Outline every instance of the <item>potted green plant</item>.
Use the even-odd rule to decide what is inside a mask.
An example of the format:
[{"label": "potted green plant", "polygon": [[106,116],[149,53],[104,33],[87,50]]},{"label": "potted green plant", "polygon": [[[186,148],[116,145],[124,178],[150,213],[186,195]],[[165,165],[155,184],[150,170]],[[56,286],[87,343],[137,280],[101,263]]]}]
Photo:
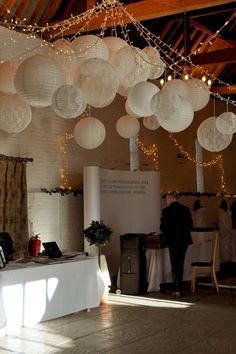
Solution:
[{"label": "potted green plant", "polygon": [[89,245],[96,245],[98,248],[98,256],[99,268],[101,265],[100,259],[101,251],[101,247],[105,245],[111,239],[113,232],[112,228],[110,228],[107,224],[106,226],[102,220],[100,221],[92,221],[89,227],[84,230],[83,233],[84,236],[89,243]]}]

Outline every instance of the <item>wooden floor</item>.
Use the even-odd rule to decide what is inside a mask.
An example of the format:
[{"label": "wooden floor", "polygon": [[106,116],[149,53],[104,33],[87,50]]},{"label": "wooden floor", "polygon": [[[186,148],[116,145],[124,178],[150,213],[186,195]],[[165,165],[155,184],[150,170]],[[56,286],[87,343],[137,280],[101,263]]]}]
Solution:
[{"label": "wooden floor", "polygon": [[32,354],[66,353],[71,354],[75,353],[126,354],[151,353],[166,354],[197,354],[201,353],[208,354],[228,354],[236,352],[236,289],[221,289],[220,295],[216,295],[211,288],[199,287],[195,294],[187,293],[185,297],[177,299],[166,293],[155,293],[144,296],[132,296],[112,294],[108,295],[107,303],[103,303],[99,308],[94,309],[89,312],[84,311],[29,327],[12,330],[7,336],[0,338],[0,354],[9,353]]}]

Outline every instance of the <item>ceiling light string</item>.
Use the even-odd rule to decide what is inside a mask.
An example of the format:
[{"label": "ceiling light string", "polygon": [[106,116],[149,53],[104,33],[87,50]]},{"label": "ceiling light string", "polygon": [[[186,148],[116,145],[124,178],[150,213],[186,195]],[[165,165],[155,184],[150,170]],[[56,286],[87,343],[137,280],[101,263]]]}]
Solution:
[{"label": "ceiling light string", "polygon": [[144,154],[146,156],[150,156],[152,159],[154,167],[154,170],[157,171],[159,170],[159,160],[158,149],[158,145],[156,144],[152,144],[151,146],[145,147],[144,143],[138,138],[137,141],[138,141],[138,145],[141,150]]}]

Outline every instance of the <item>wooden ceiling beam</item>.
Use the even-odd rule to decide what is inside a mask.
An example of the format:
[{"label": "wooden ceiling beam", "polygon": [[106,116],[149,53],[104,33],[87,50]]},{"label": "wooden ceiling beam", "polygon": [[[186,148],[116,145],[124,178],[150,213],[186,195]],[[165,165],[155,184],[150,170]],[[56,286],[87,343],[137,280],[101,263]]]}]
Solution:
[{"label": "wooden ceiling beam", "polygon": [[229,85],[221,86],[212,86],[210,90],[212,92],[216,93],[220,95],[226,95],[230,96],[231,95],[236,94],[236,84],[232,85],[228,86]]},{"label": "wooden ceiling beam", "polygon": [[[233,0],[184,0],[186,1],[178,0],[142,0],[142,1],[133,3],[125,6],[124,7],[129,14],[137,21],[141,21],[154,19],[163,17],[187,12],[200,9],[203,9],[215,6],[232,3],[235,1]],[[97,30],[101,28],[105,16],[105,12],[101,12],[92,19],[89,24],[89,31]],[[81,20],[81,22],[72,26],[64,31],[64,35],[71,35],[80,31],[84,24]],[[110,16],[106,23],[106,27],[112,27],[114,24],[114,17]],[[132,22],[129,16],[124,13],[123,18],[123,23],[127,24]],[[51,30],[44,34],[49,37],[52,35],[55,35],[55,31]],[[87,0],[87,6],[94,2],[91,0]],[[86,32],[88,29],[86,26]]]},{"label": "wooden ceiling beam", "polygon": [[212,51],[207,52],[194,55],[190,56],[192,61],[195,65],[202,65],[224,63],[232,63],[236,62],[236,47],[232,47],[232,48],[223,49]]}]

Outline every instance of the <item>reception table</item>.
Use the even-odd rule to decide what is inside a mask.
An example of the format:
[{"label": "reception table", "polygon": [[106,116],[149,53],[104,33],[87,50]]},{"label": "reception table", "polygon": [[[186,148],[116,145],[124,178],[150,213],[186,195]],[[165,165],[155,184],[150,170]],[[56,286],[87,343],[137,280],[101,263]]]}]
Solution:
[{"label": "reception table", "polygon": [[[172,282],[171,266],[170,261],[168,248],[152,249],[147,248],[146,250],[147,272],[148,292],[155,292],[160,290],[160,284]],[[184,269],[183,280],[186,281],[191,280],[191,263],[197,261],[209,261],[211,258],[211,251],[212,243],[213,231],[195,231],[191,232],[193,244],[189,246],[186,253]],[[219,248],[218,246],[217,255],[217,270],[219,270]]]},{"label": "reception table", "polygon": [[0,329],[6,328],[23,326],[60,317],[66,315],[83,310],[98,307],[104,292],[105,287],[101,272],[98,266],[98,262],[97,257],[86,257],[73,261],[69,261],[61,263],[45,265],[33,263],[27,264],[20,264],[14,263],[8,264],[5,268],[0,270]]}]

